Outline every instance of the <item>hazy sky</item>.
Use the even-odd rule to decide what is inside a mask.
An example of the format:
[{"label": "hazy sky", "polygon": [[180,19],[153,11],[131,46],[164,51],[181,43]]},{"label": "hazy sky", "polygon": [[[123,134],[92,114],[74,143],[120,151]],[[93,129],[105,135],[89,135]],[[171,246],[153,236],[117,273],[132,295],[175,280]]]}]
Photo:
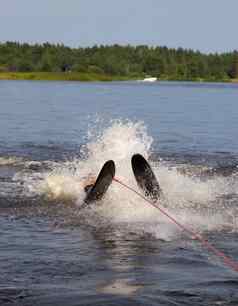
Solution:
[{"label": "hazy sky", "polygon": [[66,0],[0,0],[0,41],[41,42],[63,43],[72,47],[85,46],[91,46],[95,44],[133,44],[165,45],[169,47],[180,47],[198,49],[205,52],[220,52],[238,49],[238,28],[237,24],[238,0]]}]

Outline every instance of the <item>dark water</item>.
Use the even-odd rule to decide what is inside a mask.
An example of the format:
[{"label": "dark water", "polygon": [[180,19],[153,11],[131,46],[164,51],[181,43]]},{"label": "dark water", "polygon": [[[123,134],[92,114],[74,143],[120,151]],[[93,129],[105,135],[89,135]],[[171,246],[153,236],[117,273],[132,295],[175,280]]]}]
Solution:
[{"label": "dark water", "polygon": [[96,175],[105,160],[114,159],[117,166],[117,175],[131,186],[137,188],[130,167],[130,156],[138,152],[148,157],[164,192],[165,199],[161,200],[161,205],[185,225],[192,228],[205,237],[217,248],[238,261],[238,142],[237,138],[238,116],[238,86],[229,84],[162,83],[97,83],[0,81],[0,292],[0,305],[238,305],[238,274],[194,240],[188,237],[154,209],[130,192],[113,183],[104,199],[96,208],[80,209],[84,196],[82,181],[90,172]]}]

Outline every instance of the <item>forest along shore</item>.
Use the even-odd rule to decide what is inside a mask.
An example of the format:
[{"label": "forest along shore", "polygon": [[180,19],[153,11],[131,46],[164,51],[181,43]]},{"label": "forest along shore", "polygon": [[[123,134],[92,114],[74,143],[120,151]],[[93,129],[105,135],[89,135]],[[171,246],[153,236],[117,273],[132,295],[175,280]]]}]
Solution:
[{"label": "forest along shore", "polygon": [[190,81],[210,81],[214,82],[221,81],[237,81],[238,77],[238,51],[220,54],[216,53],[204,54],[198,51],[180,48],[174,49],[160,46],[152,47],[144,45],[134,46],[121,46],[116,44],[109,46],[104,45],[81,48],[72,48],[59,44],[56,45],[47,43],[30,45],[26,43],[10,42],[0,43],[0,79],[55,80],[103,81],[120,80],[140,80],[150,76],[159,80]]}]

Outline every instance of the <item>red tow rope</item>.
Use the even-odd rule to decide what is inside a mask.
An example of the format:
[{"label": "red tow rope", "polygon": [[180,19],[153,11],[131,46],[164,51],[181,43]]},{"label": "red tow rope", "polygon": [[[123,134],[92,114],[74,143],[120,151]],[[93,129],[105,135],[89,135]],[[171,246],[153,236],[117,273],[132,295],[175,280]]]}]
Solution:
[{"label": "red tow rope", "polygon": [[171,221],[175,224],[181,229],[187,233],[190,238],[198,240],[207,250],[209,250],[214,253],[217,257],[221,258],[226,266],[228,266],[235,271],[238,272],[238,263],[236,262],[231,258],[227,256],[221,251],[217,249],[212,245],[204,238],[199,234],[194,231],[193,230],[186,227],[179,222],[173,217],[171,216],[163,209],[156,203],[154,203],[141,194],[131,187],[127,185],[121,181],[117,178],[114,177],[113,180],[118,183],[122,186],[138,195],[140,197],[155,208],[157,209]]}]

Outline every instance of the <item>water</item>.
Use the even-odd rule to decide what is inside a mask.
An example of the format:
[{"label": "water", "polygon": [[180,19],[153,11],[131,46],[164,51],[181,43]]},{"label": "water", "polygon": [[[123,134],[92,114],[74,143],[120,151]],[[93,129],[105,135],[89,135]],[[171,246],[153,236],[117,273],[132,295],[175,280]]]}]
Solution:
[{"label": "water", "polygon": [[183,224],[192,228],[209,239],[212,244],[238,261],[238,208],[238,148],[237,133],[238,111],[237,100],[238,86],[233,84],[155,83],[123,82],[103,83],[0,81],[0,88],[0,255],[0,304],[38,305],[236,305],[238,301],[238,288],[237,273],[226,267],[224,263],[206,250],[196,241],[188,237],[160,213],[137,196],[114,182],[99,205],[81,210],[84,196],[84,183],[89,174],[96,176],[105,160],[114,159],[116,166],[116,175],[124,182],[139,191],[131,170],[130,159],[134,153],[141,153],[149,160],[164,192],[164,197],[160,204]]}]

